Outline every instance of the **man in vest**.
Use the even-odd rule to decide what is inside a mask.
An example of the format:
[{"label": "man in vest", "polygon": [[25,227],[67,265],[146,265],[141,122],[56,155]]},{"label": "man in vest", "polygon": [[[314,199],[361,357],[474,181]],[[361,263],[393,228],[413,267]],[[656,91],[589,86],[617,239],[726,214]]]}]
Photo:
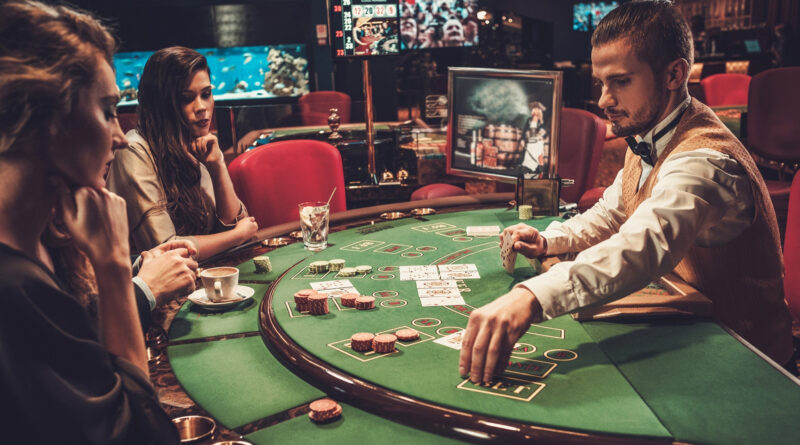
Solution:
[{"label": "man in vest", "polygon": [[626,296],[672,270],[712,300],[714,317],[782,366],[792,356],[791,321],[783,296],[783,263],[776,217],[765,184],[749,153],[708,107],[688,95],[687,80],[693,56],[692,35],[682,16],[666,1],[627,2],[610,12],[599,24],[592,37],[592,74],[603,90],[599,101],[616,134],[626,138],[634,151],[628,151],[623,168],[596,206],[581,215],[562,223],[553,223],[543,232],[522,224],[507,228],[515,241],[513,249],[527,256],[577,254],[572,261],[561,261],[547,272],[517,285],[508,293],[472,313],[462,343],[459,371],[476,383],[491,381],[497,365],[505,363],[513,346],[532,322],[539,322],[590,305]]}]

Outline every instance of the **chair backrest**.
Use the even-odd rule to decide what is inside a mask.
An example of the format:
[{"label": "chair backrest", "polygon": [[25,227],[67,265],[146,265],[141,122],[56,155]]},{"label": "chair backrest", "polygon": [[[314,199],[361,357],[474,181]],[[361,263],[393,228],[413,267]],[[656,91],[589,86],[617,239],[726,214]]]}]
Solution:
[{"label": "chair backrest", "polygon": [[800,173],[796,173],[790,190],[789,205],[784,244],[785,277],[784,281],[785,299],[794,318],[800,320]]},{"label": "chair backrest", "polygon": [[751,81],[751,77],[745,74],[729,73],[721,73],[709,76],[701,80],[701,84],[705,98],[705,104],[709,106],[748,105],[748,88]]},{"label": "chair backrest", "polygon": [[750,84],[747,118],[747,145],[754,153],[771,160],[786,162],[797,162],[800,158],[800,128],[797,115],[800,105],[800,67],[788,67],[768,70],[754,76]]},{"label": "chair backrest", "polygon": [[567,202],[577,202],[582,194],[588,189],[593,187],[603,148],[606,132],[606,126],[604,121],[596,115],[584,110],[572,108],[563,108],[561,112],[561,119],[558,160],[558,174],[563,178],[573,179],[575,182],[573,186],[562,188],[560,197]]},{"label": "chair backrest", "polygon": [[237,194],[247,207],[249,213],[254,216],[260,227],[266,227],[297,220],[299,224],[298,204],[307,201],[327,201],[333,188],[338,188],[331,201],[331,213],[346,211],[345,185],[341,155],[338,149],[325,142],[301,139],[276,142],[263,145],[240,155],[229,165],[228,169]]},{"label": "chair backrest", "polygon": [[326,125],[330,108],[337,108],[341,124],[349,123],[351,116],[351,100],[350,96],[344,93],[335,91],[318,91],[305,94],[298,99],[300,110],[304,125]]}]

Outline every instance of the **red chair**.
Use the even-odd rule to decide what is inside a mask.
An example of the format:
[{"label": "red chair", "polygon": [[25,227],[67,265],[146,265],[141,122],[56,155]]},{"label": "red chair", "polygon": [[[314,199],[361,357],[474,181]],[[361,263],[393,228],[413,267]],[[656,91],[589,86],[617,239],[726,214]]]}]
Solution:
[{"label": "red chair", "polygon": [[236,193],[246,206],[250,214],[254,216],[260,227],[266,227],[297,220],[299,222],[298,204],[307,201],[327,201],[333,188],[337,189],[330,203],[330,213],[346,211],[346,204],[344,176],[340,152],[330,144],[313,140],[288,140],[262,145],[235,158],[228,168]]},{"label": "red chair", "polygon": [[800,162],[800,130],[796,113],[800,102],[800,67],[789,67],[768,70],[753,76],[749,90],[747,120],[747,145],[752,152],[760,157],[779,165],[779,179],[765,181],[774,205],[779,224],[784,224],[788,209],[790,183],[784,179],[785,164],[791,165]]},{"label": "red chair", "polygon": [[341,117],[340,123],[345,124],[350,122],[351,114],[351,98],[347,94],[335,91],[317,91],[305,94],[298,99],[303,125],[327,125],[327,119],[330,113],[330,108],[338,108],[337,114]]},{"label": "red chair", "polygon": [[[559,135],[558,172],[560,177],[574,180],[574,185],[562,188],[560,196],[565,202],[573,203],[588,199],[589,195],[584,199],[584,195],[594,185],[606,135],[606,126],[605,121],[596,115],[584,110],[572,108],[563,108],[561,112],[561,125]],[[591,195],[593,200],[589,206],[593,205],[600,196]]]},{"label": "red chair", "polygon": [[791,313],[795,319],[800,320],[800,174],[796,174],[792,183],[788,208],[787,224],[784,245],[784,252],[785,274],[784,282],[785,298]]},{"label": "red chair", "polygon": [[426,185],[414,191],[411,196],[411,201],[438,198],[466,195],[468,193],[462,188],[454,185],[443,183],[435,183]]},{"label": "red chair", "polygon": [[704,95],[706,104],[711,107],[718,106],[723,106],[748,105],[748,89],[751,81],[751,77],[745,74],[729,73],[722,73],[709,76],[701,80],[701,85]]}]

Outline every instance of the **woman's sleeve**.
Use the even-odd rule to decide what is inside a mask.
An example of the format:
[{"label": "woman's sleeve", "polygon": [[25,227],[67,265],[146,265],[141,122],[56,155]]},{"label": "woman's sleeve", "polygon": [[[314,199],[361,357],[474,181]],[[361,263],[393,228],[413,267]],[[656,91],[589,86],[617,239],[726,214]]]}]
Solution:
[{"label": "woman's sleeve", "polygon": [[131,233],[132,252],[139,253],[144,250],[148,250],[160,244],[176,237],[176,231],[173,223],[166,209],[166,199],[163,187],[156,173],[155,166],[147,153],[143,148],[132,145],[127,148],[119,150],[115,153],[115,158],[111,165],[108,180],[108,188],[125,199],[127,206],[129,229]]}]

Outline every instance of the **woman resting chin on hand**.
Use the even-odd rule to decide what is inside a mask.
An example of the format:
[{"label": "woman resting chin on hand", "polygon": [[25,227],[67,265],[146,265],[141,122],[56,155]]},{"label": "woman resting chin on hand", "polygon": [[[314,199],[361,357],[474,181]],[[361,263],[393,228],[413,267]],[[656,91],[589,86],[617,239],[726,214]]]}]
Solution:
[{"label": "woman resting chin on hand", "polygon": [[129,146],[117,153],[109,173],[109,188],[128,202],[128,217],[134,251],[140,252],[177,237],[190,239],[197,247],[200,261],[254,238],[258,227],[236,195],[216,136],[210,133],[214,104],[209,68],[205,57],[196,51],[182,47],[171,47],[155,52],[146,63],[139,86],[139,128],[128,133]]}]

